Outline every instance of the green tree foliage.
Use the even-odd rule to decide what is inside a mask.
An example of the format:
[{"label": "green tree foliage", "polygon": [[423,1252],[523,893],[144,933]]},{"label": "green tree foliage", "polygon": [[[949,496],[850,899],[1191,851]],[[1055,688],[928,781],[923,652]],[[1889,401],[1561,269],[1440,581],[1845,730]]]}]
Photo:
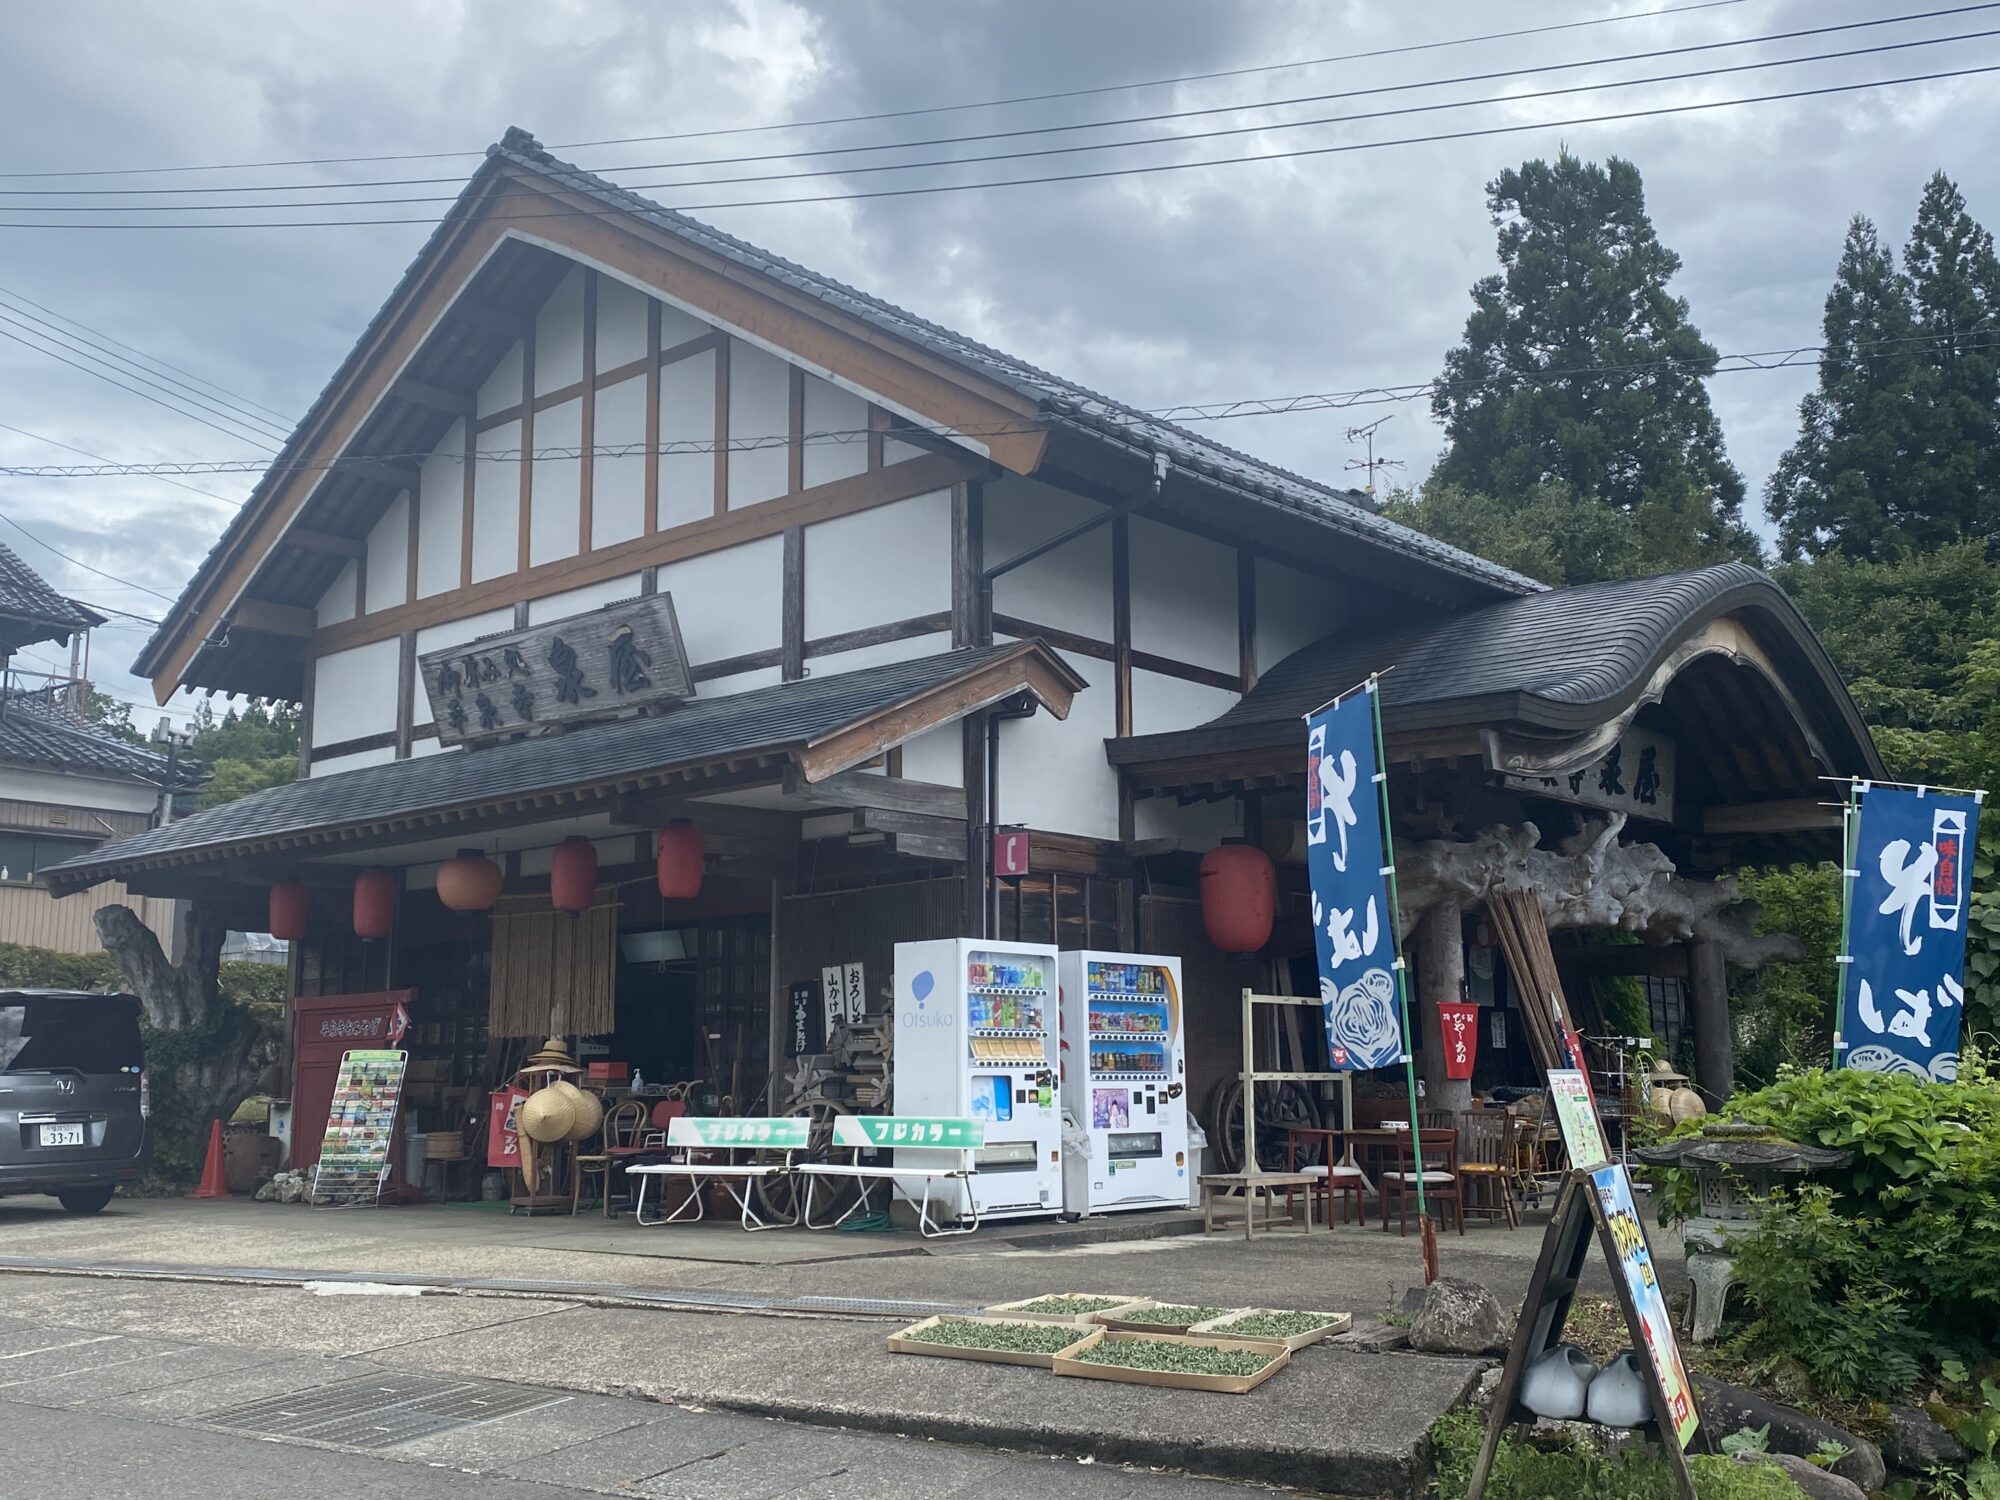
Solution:
[{"label": "green tree foliage", "polygon": [[1641,567],[1638,528],[1632,517],[1579,493],[1562,481],[1548,481],[1516,496],[1494,499],[1434,477],[1416,491],[1397,491],[1382,507],[1385,516],[1551,585],[1562,586],[1635,575]]},{"label": "green tree foliage", "polygon": [[187,753],[203,764],[209,777],[199,792],[198,807],[204,809],[233,801],[254,792],[296,779],[299,730],[297,712],[286,704],[270,708],[256,702],[240,712],[233,707],[218,721],[205,701],[197,711],[192,742]]},{"label": "green tree foliage", "polygon": [[146,739],[133,722],[132,706],[92,687],[87,688],[82,713],[84,720],[132,745],[146,745]]},{"label": "green tree foliage", "polygon": [[1588,163],[1565,152],[1553,163],[1536,159],[1504,172],[1487,187],[1502,271],[1477,282],[1462,344],[1449,352],[1432,397],[1450,442],[1436,469],[1437,480],[1492,497],[1530,497],[1553,482],[1633,518],[1639,532],[1634,551],[1655,569],[1760,553],[1741,517],[1744,482],[1729,460],[1704,385],[1717,356],[1689,320],[1687,303],[1667,290],[1680,258],[1660,242],[1647,215],[1640,172],[1631,162]]}]

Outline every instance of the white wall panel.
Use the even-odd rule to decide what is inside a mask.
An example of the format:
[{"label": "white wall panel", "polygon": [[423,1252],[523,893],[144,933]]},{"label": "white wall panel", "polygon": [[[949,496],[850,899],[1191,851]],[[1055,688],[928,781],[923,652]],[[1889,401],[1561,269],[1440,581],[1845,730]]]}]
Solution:
[{"label": "white wall panel", "polygon": [[[533,566],[575,555],[579,549],[580,513],[580,459],[573,456],[534,459],[531,497],[529,563]],[[533,429],[535,449],[576,448],[581,442],[581,401],[569,401],[536,414]]]},{"label": "white wall panel", "polygon": [[531,626],[570,617],[617,601],[635,597],[640,594],[642,581],[639,574],[634,573],[529,601],[529,619]]},{"label": "white wall panel", "polygon": [[[517,462],[487,457],[475,463],[472,578],[475,582],[517,571],[520,475]],[[477,435],[478,452],[491,455],[519,450],[522,424],[514,420]]]},{"label": "white wall panel", "polygon": [[[1110,643],[1114,634],[1111,577],[1111,532],[1108,523],[994,580],[994,611]],[[1098,504],[1031,480],[1009,478],[984,487],[984,563],[990,568],[1103,510]]]},{"label": "white wall panel", "polygon": [[477,412],[482,417],[519,404],[522,393],[522,374],[524,355],[522,345],[517,341],[502,357],[481,387],[477,400]]},{"label": "white wall panel", "polygon": [[1183,807],[1173,797],[1140,799],[1134,803],[1134,832],[1137,839],[1173,838],[1183,850],[1203,852],[1221,843],[1224,838],[1241,835],[1240,802],[1233,797],[1211,802],[1198,802]]},{"label": "white wall panel", "polygon": [[582,325],[584,268],[573,265],[538,311],[536,321],[535,387],[537,396],[579,382],[582,376],[583,329]]},{"label": "white wall panel", "polygon": [[961,723],[954,722],[920,734],[903,743],[903,776],[908,779],[955,787],[963,786],[963,744]]},{"label": "white wall panel", "polygon": [[1135,736],[1167,732],[1203,725],[1223,713],[1239,700],[1237,693],[1141,669],[1132,672],[1133,728]]},{"label": "white wall panel", "polygon": [[998,821],[1055,832],[1110,839],[1118,837],[1118,804],[1116,779],[1105,756],[1104,741],[1115,733],[1114,667],[1107,661],[1060,653],[1091,686],[1076,695],[1068,718],[1061,721],[1039,711],[1033,719],[1003,723],[1000,732],[1000,790]]},{"label": "white wall panel", "polygon": [[596,394],[594,444],[600,449],[593,462],[591,547],[600,548],[638,537],[643,532],[645,456],[641,451],[615,457],[601,450],[629,444],[644,444],[647,383],[642,376],[604,389]]},{"label": "white wall panel", "polygon": [[[424,736],[412,740],[409,758],[414,759],[442,753],[460,753],[462,746],[445,747],[435,736]],[[420,706],[417,712],[420,718],[426,716],[428,711]]]},{"label": "white wall panel", "polygon": [[715,355],[710,351],[666,365],[661,371],[659,428],[663,452],[659,460],[659,530],[664,530],[711,516],[715,512],[714,456],[704,451],[672,452],[673,443],[712,444],[715,434]]},{"label": "white wall panel", "polygon": [[937,491],[805,527],[805,631],[807,639],[951,609],[950,492]]},{"label": "white wall panel", "polygon": [[825,677],[941,653],[951,649],[949,633],[942,633],[877,644],[850,650],[808,657],[806,666],[810,677]]},{"label": "white wall panel", "polygon": [[[416,651],[419,656],[446,647],[465,643],[486,635],[513,628],[514,613],[511,607],[489,611],[421,629],[416,634]],[[425,716],[425,710],[420,693],[417,711],[420,720]]]},{"label": "white wall panel", "polygon": [[925,456],[927,450],[893,437],[884,439],[883,463],[888,466]]},{"label": "white wall panel", "polygon": [[597,296],[597,368],[600,373],[616,368],[641,358],[646,351],[648,298],[642,291],[610,275],[600,275]]},{"label": "white wall panel", "polygon": [[[804,376],[803,428],[807,438],[803,451],[803,480],[806,488],[859,474],[867,469],[867,438],[846,436],[867,431],[867,403],[859,397],[814,375]],[[814,433],[844,435],[838,440],[812,441]]]},{"label": "white wall panel", "polygon": [[1237,558],[1234,550],[1190,533],[1137,517],[1130,520],[1132,643],[1135,650],[1234,673],[1238,666]]},{"label": "white wall panel", "polygon": [[394,746],[384,746],[377,748],[324,759],[314,758],[308,767],[308,779],[317,778],[392,762],[397,758]]},{"label": "white wall panel", "polygon": [[394,731],[396,727],[400,641],[392,637],[316,658],[313,667],[312,744],[317,746]]},{"label": "white wall panel", "polygon": [[[786,435],[789,430],[789,364],[742,340],[730,340],[728,427],[731,444]],[[754,449],[732,448],[728,455],[728,505],[734,509],[782,496],[788,489],[789,451],[783,443]]]},{"label": "white wall panel", "polygon": [[316,618],[318,626],[322,628],[354,618],[357,599],[357,561],[349,560],[321,596],[316,605]]},{"label": "white wall panel", "polygon": [[725,677],[697,682],[697,697],[714,698],[777,685],[782,681],[781,669],[774,667],[755,669]]},{"label": "white wall panel", "polygon": [[409,509],[412,497],[407,493],[394,500],[371,531],[368,541],[366,610],[371,612],[400,605],[408,601]]},{"label": "white wall panel", "polygon": [[1257,562],[1256,631],[1256,662],[1260,673],[1297,650],[1319,640],[1340,627],[1346,617],[1346,602],[1339,585],[1261,558]]},{"label": "white wall panel", "polygon": [[417,584],[419,597],[426,597],[459,587],[463,538],[464,473],[462,421],[453,425],[421,469]]},{"label": "white wall panel", "polygon": [[664,351],[715,331],[713,324],[662,299],[661,304],[661,347]]},{"label": "white wall panel", "polygon": [[773,536],[658,568],[657,588],[674,596],[676,612],[691,663],[698,665],[779,646],[781,635],[780,607],[782,552],[781,538]]}]

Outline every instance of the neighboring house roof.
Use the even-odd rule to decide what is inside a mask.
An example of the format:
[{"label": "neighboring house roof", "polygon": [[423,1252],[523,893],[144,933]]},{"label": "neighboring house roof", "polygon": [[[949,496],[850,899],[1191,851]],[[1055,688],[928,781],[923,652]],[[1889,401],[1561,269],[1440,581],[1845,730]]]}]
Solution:
[{"label": "neighboring house roof", "polygon": [[102,624],[107,617],[59,594],[7,546],[0,544],[0,652],[10,653],[23,647],[43,641],[66,641],[69,635]]},{"label": "neighboring house roof", "polygon": [[461,752],[437,754],[286,783],[97,849],[41,872],[58,894],[152,865],[220,858],[311,842],[319,849],[347,838],[408,827],[413,838],[444,835],[451,815],[547,807],[551,817],[574,816],[626,791],[683,782],[677,771],[785,756],[811,769],[812,751],[894,712],[902,737],[1027,690],[1061,716],[1084,683],[1054,652],[1037,642],[1012,642],[988,647],[958,650],[843,674],[831,674],[715,698],[690,700],[659,712]]},{"label": "neighboring house roof", "polygon": [[[121,779],[159,786],[167,780],[169,758],[163,754],[128,742],[64,709],[45,702],[40,694],[10,693],[0,700],[0,765],[25,765],[83,775]],[[183,784],[192,784],[195,763],[183,758],[176,769]]]},{"label": "neighboring house roof", "polygon": [[1114,763],[1132,764],[1296,741],[1304,756],[1302,718],[1379,671],[1383,726],[1392,731],[1507,722],[1557,734],[1578,734],[1628,711],[1676,649],[1705,625],[1727,614],[1746,619],[1837,764],[1832,772],[1880,777],[1885,773],[1868,732],[1830,658],[1788,596],[1757,568],[1733,562],[1663,576],[1578,586],[1494,603],[1415,628],[1339,632],[1282,660],[1261,677],[1255,689],[1219,717],[1198,728],[1115,741],[1110,752]]}]

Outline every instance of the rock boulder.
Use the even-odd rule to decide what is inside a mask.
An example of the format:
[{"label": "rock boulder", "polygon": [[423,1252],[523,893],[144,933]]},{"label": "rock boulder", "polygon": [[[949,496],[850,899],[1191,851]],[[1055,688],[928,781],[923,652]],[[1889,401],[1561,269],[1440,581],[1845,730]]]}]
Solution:
[{"label": "rock boulder", "polygon": [[1411,1319],[1410,1340],[1412,1347],[1423,1352],[1464,1356],[1472,1356],[1504,1351],[1508,1335],[1505,1317],[1495,1296],[1481,1284],[1460,1278],[1442,1277],[1427,1288],[1422,1304]]}]

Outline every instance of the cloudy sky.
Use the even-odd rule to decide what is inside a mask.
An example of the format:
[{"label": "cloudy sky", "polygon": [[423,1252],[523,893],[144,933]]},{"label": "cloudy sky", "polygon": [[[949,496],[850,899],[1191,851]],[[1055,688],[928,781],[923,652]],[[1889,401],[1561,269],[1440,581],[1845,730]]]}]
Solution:
[{"label": "cloudy sky", "polygon": [[[1990,75],[1593,124],[1582,117],[2000,64],[2000,36],[1546,98],[1548,90],[2000,30],[2000,7],[1846,0],[1509,0],[1290,0],[686,0],[670,7],[636,0],[402,0],[323,6],[128,3],[9,8],[0,74],[10,173],[50,173],[453,152],[419,159],[89,178],[8,176],[0,189],[197,187],[178,198],[0,195],[0,465],[88,462],[46,440],[119,461],[253,457],[244,408],[292,416],[305,409],[425,236],[422,222],[310,228],[154,228],[164,220],[421,219],[439,206],[78,214],[75,205],[232,201],[216,188],[305,183],[307,190],[233,195],[233,202],[448,195],[508,124],[525,125],[559,153],[634,187],[1152,137],[1158,144],[965,166],[655,191],[675,206],[1253,156],[1525,124],[1525,131],[1145,175],[939,194],[701,210],[722,227],[1138,406],[1346,390],[1427,380],[1462,327],[1470,284],[1495,265],[1482,185],[1503,167],[1559,148],[1638,163],[1658,233],[1685,261],[1677,286],[1709,341],[1728,354],[1812,344],[1847,218],[1863,211],[1902,241],[1926,176],[1944,168],[1985,223],[2000,224],[2000,93]],[[212,475],[175,487],[155,478],[0,479],[0,537],[66,592],[157,619],[252,482]],[[1377,447],[1420,479],[1440,440],[1422,404],[1209,423],[1219,438],[1324,480],[1343,481],[1348,427],[1393,411]],[[44,322],[53,313],[201,378],[219,431],[56,361]],[[1719,375],[1711,391],[1753,495],[1790,438],[1809,372]],[[689,163],[1219,108],[1221,112],[1051,136],[729,165]],[[93,675],[121,698],[151,700],[125,671],[146,631],[129,619],[96,634]],[[1921,20],[1576,68],[1554,66],[1920,13]],[[1232,76],[988,107],[986,102],[1248,68]],[[1287,129],[1288,122],[1478,99],[1460,108]],[[744,134],[745,128],[966,105],[980,107]],[[1479,42],[1479,34],[1611,19],[1608,23]],[[1268,100],[1350,95],[1260,110]],[[419,177],[436,183],[336,188]]]}]

